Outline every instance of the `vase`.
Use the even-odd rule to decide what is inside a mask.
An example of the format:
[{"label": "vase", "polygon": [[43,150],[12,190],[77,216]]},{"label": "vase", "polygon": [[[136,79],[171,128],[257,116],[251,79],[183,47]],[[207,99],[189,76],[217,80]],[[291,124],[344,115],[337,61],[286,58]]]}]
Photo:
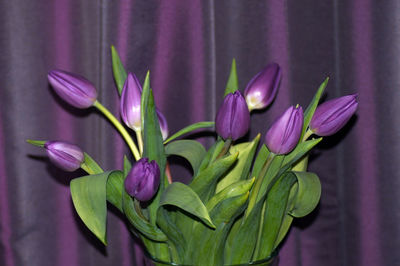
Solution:
[{"label": "vase", "polygon": [[[277,248],[270,256],[264,259],[250,262],[246,263],[234,264],[225,264],[220,266],[246,266],[250,265],[265,266],[278,266],[279,264],[279,251]],[[180,264],[172,262],[166,262],[152,257],[147,254],[146,258],[146,262],[145,265],[148,266],[163,266],[167,265],[174,266],[199,266],[201,265],[187,264]],[[217,265],[207,265],[210,266],[219,266]]]}]

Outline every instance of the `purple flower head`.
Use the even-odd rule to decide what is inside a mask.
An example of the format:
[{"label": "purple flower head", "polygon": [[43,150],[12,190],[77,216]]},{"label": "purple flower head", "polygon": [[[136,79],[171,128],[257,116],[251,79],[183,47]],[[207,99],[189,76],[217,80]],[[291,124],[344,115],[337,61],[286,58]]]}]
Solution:
[{"label": "purple flower head", "polygon": [[121,98],[120,109],[121,115],[124,122],[128,127],[136,131],[141,129],[141,96],[142,88],[137,78],[133,73],[129,73],[123,87]]},{"label": "purple flower head", "polygon": [[54,89],[57,94],[64,100],[73,106],[82,109],[87,108],[93,105],[97,98],[97,91],[93,84],[89,81],[83,77],[75,74],[60,70],[53,70],[48,73],[48,80]]},{"label": "purple flower head", "polygon": [[310,123],[310,127],[311,131],[317,135],[322,136],[327,136],[335,134],[338,131],[344,126],[355,112],[357,108],[358,104],[357,99],[357,94],[343,96],[326,102],[318,106],[314,114]]},{"label": "purple flower head", "polygon": [[150,200],[156,193],[158,189],[160,182],[160,170],[158,164],[154,161],[149,162],[147,158],[143,158],[136,162],[136,163],[128,174],[126,178],[124,183],[125,189],[129,195],[133,197],[142,202]]},{"label": "purple flower head", "polygon": [[238,90],[233,93],[226,95],[222,104],[217,113],[215,123],[216,131],[223,139],[231,138],[233,141],[243,136],[247,133],[249,129],[250,119],[250,113],[245,100],[243,96]]},{"label": "purple flower head", "polygon": [[84,154],[81,149],[77,146],[66,142],[56,141],[49,141],[44,144],[44,147],[51,162],[63,170],[72,172],[80,168],[81,165],[84,161]]},{"label": "purple flower head", "polygon": [[276,120],[268,131],[265,138],[265,142],[269,150],[275,154],[281,155],[282,154],[286,154],[292,151],[296,146],[299,140],[302,131],[303,123],[303,111],[300,106],[296,108],[291,106]]},{"label": "purple flower head", "polygon": [[281,69],[279,65],[275,63],[270,63],[249,82],[244,92],[244,93],[249,110],[258,109],[262,109],[268,106],[272,102],[276,95],[281,77]]},{"label": "purple flower head", "polygon": [[163,140],[166,140],[168,136],[168,126],[167,121],[165,117],[161,112],[160,110],[156,109],[156,111],[159,123],[162,136]]}]

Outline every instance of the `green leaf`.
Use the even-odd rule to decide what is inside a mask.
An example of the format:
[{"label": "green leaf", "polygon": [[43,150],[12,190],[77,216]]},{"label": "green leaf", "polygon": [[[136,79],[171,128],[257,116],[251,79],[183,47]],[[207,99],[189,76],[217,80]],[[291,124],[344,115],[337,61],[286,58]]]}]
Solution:
[{"label": "green leaf", "polygon": [[190,241],[187,262],[193,265],[223,265],[224,256],[223,255],[226,239],[230,229],[234,222],[236,217],[243,212],[249,193],[247,192],[244,194],[228,198],[220,202],[211,210],[210,214],[217,227],[215,230],[211,230],[203,225],[198,223],[193,227],[193,236]]},{"label": "green leaf", "polygon": [[103,170],[91,156],[85,152],[84,153],[84,163],[87,168],[92,172],[95,174],[99,174],[105,171],[103,171]]},{"label": "green leaf", "polygon": [[114,46],[112,44],[111,48],[112,64],[114,78],[118,89],[119,94],[121,95],[123,87],[124,84],[127,77],[127,74],[124,67],[116,50]]},{"label": "green leaf", "polygon": [[311,102],[307,108],[304,113],[304,125],[302,131],[301,138],[299,139],[302,139],[308,127],[314,113],[318,105],[320,99],[328,83],[329,79],[329,77],[328,76],[320,86],[317,91]]},{"label": "green leaf", "polygon": [[124,187],[124,173],[120,171],[115,171],[110,174],[107,181],[106,192],[107,201],[109,202],[117,208],[123,213],[122,198]]},{"label": "green leaf", "polygon": [[106,217],[107,213],[106,190],[106,183],[108,178],[112,171],[108,171],[100,174],[84,176],[82,177],[73,179],[70,184],[71,195],[74,206],[78,214],[84,223],[104,245],[107,245],[106,234]]},{"label": "green leaf", "polygon": [[[147,106],[149,97],[150,89],[150,71],[147,71],[145,79],[143,85],[141,99],[141,129],[143,130],[144,128],[145,114],[146,114],[145,110],[147,110]],[[143,136],[143,131],[142,132],[142,138]]]},{"label": "green leaf", "polygon": [[294,200],[294,208],[290,211],[290,215],[298,218],[303,217],[307,215],[312,212],[317,205],[320,199],[321,193],[321,185],[318,177],[316,174],[308,172],[293,172],[297,178],[298,186],[297,195]]},{"label": "green leaf", "polygon": [[196,175],[203,159],[206,153],[206,151],[203,145],[197,141],[191,140],[179,140],[170,143],[165,146],[165,151],[166,155],[177,155],[182,157],[188,160],[192,167],[194,174],[192,175]]},{"label": "green leaf", "polygon": [[232,62],[230,74],[228,80],[225,91],[224,96],[224,98],[227,94],[232,93],[239,89],[237,73],[236,66],[236,62],[234,58],[232,61]]},{"label": "green leaf", "polygon": [[154,225],[147,221],[141,212],[140,204],[133,199],[130,195],[126,193],[125,188],[122,191],[123,202],[122,200],[122,207],[126,217],[132,226],[131,230],[136,230],[142,234],[146,237],[151,240],[158,241],[162,242],[167,241],[166,235]]},{"label": "green leaf", "polygon": [[241,143],[230,147],[230,153],[232,154],[239,153],[238,157],[237,162],[233,168],[229,172],[229,173],[220,180],[217,185],[216,192],[220,191],[231,184],[240,180],[247,179],[253,160],[256,149],[260,138],[260,134],[258,134],[255,139],[251,142]]},{"label": "green leaf", "polygon": [[205,204],[211,196],[214,195],[216,187],[217,182],[220,178],[236,161],[238,156],[238,153],[232,155],[224,157],[213,162],[204,170],[197,175],[192,181],[189,185],[196,193]]},{"label": "green leaf", "polygon": [[215,123],[216,122],[210,121],[204,121],[202,122],[198,122],[188,126],[180,130],[176,133],[174,134],[166,140],[165,139],[164,144],[166,144],[171,141],[183,135],[198,129],[214,127]]},{"label": "green leaf", "polygon": [[291,188],[296,181],[296,178],[293,173],[289,172],[283,174],[273,186],[267,196],[263,221],[261,225],[261,234],[257,246],[253,260],[257,260],[265,258],[270,255],[273,250],[275,242],[278,236],[284,217],[286,214],[286,209]]},{"label": "green leaf", "polygon": [[168,186],[162,195],[160,202],[160,206],[168,205],[172,205],[177,207],[197,217],[210,227],[215,229],[215,226],[212,221],[206,208],[201,200],[197,194],[188,186],[182,183],[178,182],[174,182]]},{"label": "green leaf", "polygon": [[146,107],[142,109],[142,115],[144,112],[143,127],[143,142],[144,146],[143,153],[143,157],[149,158],[149,161],[155,160],[160,168],[160,186],[158,191],[156,195],[148,205],[149,215],[150,222],[154,225],[156,224],[157,209],[158,209],[160,197],[166,186],[168,186],[168,182],[165,173],[166,158],[161,131],[159,126],[158,119],[156,112],[152,91],[148,86],[144,86],[142,96],[142,107]]},{"label": "green leaf", "polygon": [[45,147],[44,146],[47,141],[32,140],[28,139],[27,138],[26,142],[35,146],[41,147]]}]

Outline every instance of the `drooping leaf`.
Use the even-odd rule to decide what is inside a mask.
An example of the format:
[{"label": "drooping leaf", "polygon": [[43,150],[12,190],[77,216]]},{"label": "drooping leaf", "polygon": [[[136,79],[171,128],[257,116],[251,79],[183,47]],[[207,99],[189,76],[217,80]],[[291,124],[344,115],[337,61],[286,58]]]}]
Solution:
[{"label": "drooping leaf", "polygon": [[109,175],[107,182],[106,190],[107,201],[109,202],[116,207],[123,213],[122,199],[124,187],[124,176],[123,172],[119,171],[115,171]]},{"label": "drooping leaf", "polygon": [[301,138],[299,139],[302,139],[307,129],[317,107],[320,99],[328,83],[329,79],[329,77],[327,77],[324,81],[319,87],[311,102],[307,108],[304,113],[304,123],[302,131]]},{"label": "drooping leaf", "polygon": [[122,198],[123,196],[122,206],[124,213],[130,223],[134,227],[130,230],[136,230],[146,237],[151,240],[162,242],[168,241],[166,235],[154,225],[147,221],[145,217],[141,214],[140,205],[135,203],[135,201],[132,197],[127,194],[125,190],[122,190]]},{"label": "drooping leaf", "polygon": [[123,87],[124,84],[127,77],[127,74],[119,56],[118,53],[113,45],[111,47],[112,65],[114,78],[116,83],[119,94],[121,95]]},{"label": "drooping leaf", "polygon": [[175,139],[183,135],[198,129],[214,127],[215,123],[216,122],[210,121],[204,121],[202,122],[198,122],[188,126],[180,130],[176,133],[174,134],[166,140],[165,139],[164,144],[166,144]]},{"label": "drooping leaf", "polygon": [[108,171],[100,174],[84,176],[82,177],[73,179],[70,184],[71,195],[74,206],[78,214],[84,223],[104,245],[107,245],[106,234],[106,219],[107,213],[106,190],[106,186],[107,180],[112,171]]},{"label": "drooping leaf", "polygon": [[178,182],[174,182],[168,186],[162,195],[160,202],[160,206],[168,205],[172,205],[177,207],[197,217],[201,220],[208,226],[212,228],[216,228],[212,221],[210,217],[207,209],[204,204],[196,193],[188,186],[182,183]]},{"label": "drooping leaf", "polygon": [[307,215],[312,212],[317,205],[320,199],[321,193],[321,185],[318,177],[316,174],[308,172],[293,172],[297,179],[298,185],[297,195],[294,200],[294,208],[290,211],[290,215],[298,218],[303,217]]},{"label": "drooping leaf", "polygon": [[194,174],[192,175],[196,175],[203,159],[206,153],[206,151],[203,145],[197,141],[191,140],[179,140],[172,142],[165,146],[165,151],[166,155],[177,155],[183,157],[188,160],[192,167]]},{"label": "drooping leaf", "polygon": [[232,61],[232,62],[230,74],[228,79],[224,95],[224,98],[227,94],[231,93],[235,93],[234,92],[239,89],[237,73],[236,66],[236,62],[234,58]]},{"label": "drooping leaf", "polygon": [[239,153],[238,157],[237,162],[234,167],[230,170],[228,174],[223,177],[217,184],[216,192],[220,191],[231,184],[240,180],[247,179],[250,169],[258,143],[260,138],[260,134],[258,134],[255,139],[251,142],[241,143],[230,147],[230,153],[232,154]]}]

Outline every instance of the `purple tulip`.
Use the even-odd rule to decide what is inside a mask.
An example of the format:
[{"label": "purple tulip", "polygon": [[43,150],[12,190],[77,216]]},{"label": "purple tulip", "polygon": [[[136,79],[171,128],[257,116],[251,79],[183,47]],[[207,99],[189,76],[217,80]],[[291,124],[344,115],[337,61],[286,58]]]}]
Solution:
[{"label": "purple tulip", "polygon": [[83,77],[75,74],[60,70],[53,70],[48,73],[48,79],[57,94],[64,100],[75,107],[84,109],[89,107],[93,105],[97,98],[97,91],[93,84],[89,81]]},{"label": "purple tulip", "polygon": [[45,148],[50,161],[63,170],[72,172],[80,168],[82,163],[84,162],[84,154],[81,149],[77,146],[66,142],[56,141],[49,141],[44,144],[44,148]]},{"label": "purple tulip", "polygon": [[128,127],[136,131],[141,129],[141,96],[142,88],[137,78],[133,73],[129,73],[123,87],[121,98],[120,109],[121,115],[124,122]]},{"label": "purple tulip", "polygon": [[168,136],[168,126],[167,121],[164,115],[157,109],[156,110],[157,115],[159,122],[160,128],[163,140],[167,140],[166,139]]},{"label": "purple tulip", "polygon": [[126,178],[124,183],[125,189],[129,195],[135,198],[140,201],[147,201],[151,199],[156,193],[158,189],[160,182],[160,171],[159,167],[155,161],[148,162],[148,158],[143,158],[136,162],[136,163],[128,174]]},{"label": "purple tulip", "polygon": [[249,129],[250,119],[250,113],[245,100],[243,96],[238,90],[233,93],[226,95],[222,104],[217,113],[215,123],[216,131],[222,138],[226,139],[231,138],[233,141],[243,136],[247,133]]},{"label": "purple tulip", "polygon": [[357,99],[357,94],[353,94],[351,95],[343,96],[326,102],[320,105],[316,110],[314,114],[310,123],[310,127],[311,131],[317,135],[322,136],[328,136],[334,134],[342,128],[348,121],[355,112],[357,108],[358,104]]},{"label": "purple tulip", "polygon": [[268,106],[272,102],[275,97],[277,93],[278,87],[281,77],[281,69],[279,65],[275,63],[269,64],[250,81],[245,89],[244,93],[248,107],[250,111],[254,109],[262,109]]},{"label": "purple tulip", "polygon": [[286,154],[292,151],[296,146],[298,142],[301,135],[303,124],[303,111],[301,107],[296,107],[291,106],[276,120],[268,131],[265,138],[265,142],[269,150],[275,154],[281,155],[282,154]]}]

